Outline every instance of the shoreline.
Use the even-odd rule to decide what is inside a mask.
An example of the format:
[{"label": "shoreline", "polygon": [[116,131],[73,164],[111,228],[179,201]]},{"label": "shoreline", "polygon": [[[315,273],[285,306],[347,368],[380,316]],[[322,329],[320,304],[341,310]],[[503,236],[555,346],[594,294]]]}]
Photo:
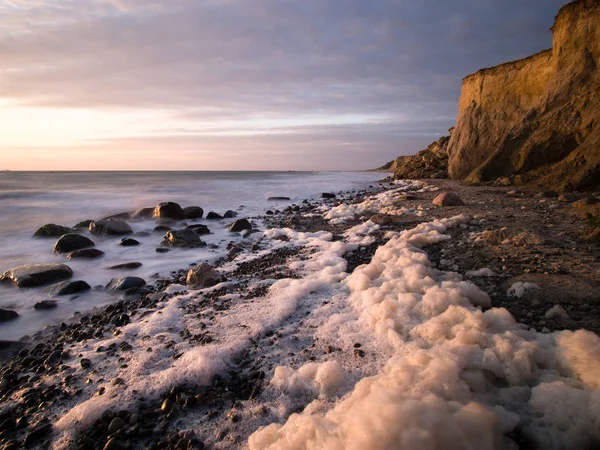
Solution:
[{"label": "shoreline", "polygon": [[[571,204],[540,200],[527,191],[514,198],[506,195],[510,188],[469,187],[447,180],[425,180],[437,189],[413,194],[425,185],[410,184],[402,198],[402,186],[381,186],[379,193],[362,194],[352,202],[322,201],[320,205],[302,206],[286,215],[266,216],[265,239],[247,239],[247,247],[214,265],[225,280],[215,286],[195,291],[184,286],[187,269],[181,268],[140,297],[131,297],[78,318],[77,322],[62,326],[43,343],[39,343],[9,360],[1,373],[2,421],[10,419],[22,424],[3,429],[4,448],[16,448],[24,441],[51,441],[51,448],[135,448],[142,444],[151,448],[169,448],[184,444],[189,448],[244,448],[246,440],[260,426],[283,422],[315,399],[315,392],[296,391],[278,378],[276,366],[298,367],[335,361],[344,367],[345,379],[337,384],[334,395],[317,390],[318,404],[310,407],[313,414],[323,413],[350,393],[358,380],[377,376],[393,348],[369,338],[353,324],[344,335],[325,343],[321,334],[333,314],[345,316],[356,314],[337,285],[372,261],[377,249],[393,242],[404,230],[415,230],[438,219],[468,215],[443,227],[449,240],[439,238],[423,247],[434,272],[453,281],[448,273],[456,271],[488,295],[492,307],[506,307],[519,322],[547,335],[554,330],[587,328],[597,333],[600,316],[598,245],[582,246],[579,236],[586,225],[573,220]],[[430,202],[440,191],[457,191],[467,206],[436,208]],[[512,284],[536,282],[540,289],[525,290],[520,298],[507,293]],[[353,206],[377,199],[372,205],[388,212],[364,210],[348,221]],[[519,233],[484,234],[508,226]],[[559,286],[571,286],[574,294],[566,300]],[[466,274],[487,268],[486,276]],[[546,317],[557,304],[564,310]],[[255,438],[250,448],[262,448]]]}]

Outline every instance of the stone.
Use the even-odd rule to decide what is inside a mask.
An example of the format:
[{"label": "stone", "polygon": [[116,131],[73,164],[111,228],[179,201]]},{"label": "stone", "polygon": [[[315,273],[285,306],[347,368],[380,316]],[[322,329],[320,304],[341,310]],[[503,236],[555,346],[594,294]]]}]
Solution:
[{"label": "stone", "polygon": [[131,214],[131,219],[148,219],[152,218],[155,208],[151,207],[144,207],[146,208],[141,208],[136,210],[132,213]]},{"label": "stone", "polygon": [[186,219],[201,219],[204,214],[204,209],[198,206],[191,206],[183,208],[184,215]]},{"label": "stone", "polygon": [[447,192],[438,195],[433,201],[432,203],[437,206],[443,207],[454,206],[463,206],[466,204],[462,200],[456,193],[452,192]]},{"label": "stone", "polygon": [[162,254],[167,253],[171,250],[168,248],[156,248],[155,251],[156,253],[160,253]]},{"label": "stone", "polygon": [[224,218],[219,214],[215,212],[211,211],[206,215],[206,219],[209,220],[218,220]]},{"label": "stone", "polygon": [[508,186],[512,185],[510,178],[506,177],[500,177],[496,179],[495,184],[499,186]]},{"label": "stone", "polygon": [[44,289],[44,292],[53,297],[58,296],[72,295],[73,294],[89,290],[92,288],[87,282],[81,280],[77,280],[73,281],[68,280],[68,281],[59,282]]},{"label": "stone", "polygon": [[90,232],[94,235],[112,235],[116,236],[129,234],[133,231],[131,227],[125,222],[121,220],[100,220],[90,223],[89,228]]},{"label": "stone", "polygon": [[103,448],[103,450],[123,450],[126,448],[124,444],[114,437],[113,437],[108,440],[108,441]]},{"label": "stone", "polygon": [[193,231],[197,234],[199,235],[203,235],[210,234],[211,233],[209,229],[206,225],[200,224],[193,224],[195,225],[190,225],[185,228]]},{"label": "stone", "polygon": [[41,440],[51,433],[52,429],[52,424],[45,424],[43,425],[39,425],[26,435],[23,444],[26,447],[36,446],[43,447]]},{"label": "stone", "polygon": [[224,213],[223,217],[226,218],[233,218],[237,217],[238,213],[232,210],[228,210]]},{"label": "stone", "polygon": [[153,218],[158,219],[165,219],[182,220],[186,218],[185,212],[184,211],[179,204],[172,202],[163,202],[156,206],[153,212]]},{"label": "stone", "polygon": [[108,270],[131,270],[136,269],[142,266],[142,263],[138,262],[127,262],[129,263],[124,263],[111,266],[106,268]]},{"label": "stone", "polygon": [[202,263],[189,270],[187,274],[186,281],[186,285],[190,286],[194,288],[203,288],[210,287],[218,283],[220,278],[219,274],[210,264],[206,263]]},{"label": "stone", "polygon": [[332,193],[322,193],[321,196],[322,198],[327,199],[335,199],[336,197],[336,195]]},{"label": "stone", "polygon": [[506,193],[507,196],[512,197],[520,197],[522,194],[522,192],[518,190],[511,190]]},{"label": "stone", "polygon": [[145,286],[146,284],[145,280],[139,277],[118,277],[110,280],[108,284],[104,287],[108,290],[119,291],[124,291],[133,288],[139,288]]},{"label": "stone", "polygon": [[89,219],[80,222],[73,226],[75,227],[72,228],[77,229],[89,229],[89,225],[94,221]]},{"label": "stone", "polygon": [[19,314],[15,311],[2,308],[0,308],[0,323],[3,322],[11,321],[18,318]]},{"label": "stone", "polygon": [[394,173],[394,179],[448,178],[448,161],[447,146],[451,136],[443,136],[438,140],[429,145],[427,148],[420,151],[415,155],[398,157],[395,161],[390,162],[388,170]]},{"label": "stone", "polygon": [[251,229],[242,231],[241,234],[241,235],[243,238],[247,238],[254,234],[262,233],[261,232],[261,230],[254,228]]},{"label": "stone", "polygon": [[126,423],[123,419],[119,417],[115,417],[110,423],[108,427],[108,432],[111,434],[117,431],[123,427]]},{"label": "stone", "polygon": [[280,196],[272,196],[267,198],[268,201],[287,201],[291,200],[290,197]]},{"label": "stone", "polygon": [[7,282],[11,282],[18,287],[35,287],[71,278],[73,274],[72,268],[64,264],[32,264],[16,267],[8,270],[0,276],[0,281]]},{"label": "stone", "polygon": [[73,231],[71,228],[59,225],[54,224],[50,223],[52,224],[47,224],[41,227],[34,233],[34,237],[59,237],[66,234],[70,233]]},{"label": "stone", "polygon": [[157,225],[153,230],[153,232],[160,232],[162,233],[167,232],[172,230],[172,227],[167,225]]},{"label": "stone", "polygon": [[55,254],[60,254],[69,253],[78,250],[93,247],[95,246],[94,242],[88,238],[84,236],[77,234],[69,233],[64,235],[56,242],[53,250]]},{"label": "stone", "polygon": [[571,203],[577,200],[577,198],[574,194],[570,193],[563,193],[558,197],[558,201],[563,202]]},{"label": "stone", "polygon": [[77,250],[67,255],[67,260],[78,259],[94,259],[103,256],[104,252],[98,249],[92,248]]},{"label": "stone", "polygon": [[140,242],[132,238],[124,238],[120,240],[119,245],[122,246],[127,247],[136,246],[140,245]]},{"label": "stone", "polygon": [[34,309],[39,310],[47,310],[56,308],[58,306],[56,301],[54,300],[45,300],[38,302],[34,305]]},{"label": "stone", "polygon": [[206,245],[204,241],[201,240],[198,234],[193,231],[189,229],[178,230],[168,231],[160,244],[175,247],[190,248],[201,247]]},{"label": "stone", "polygon": [[229,228],[230,232],[240,232],[244,230],[250,230],[252,229],[252,225],[250,223],[247,219],[239,219],[234,222]]},{"label": "stone", "polygon": [[105,217],[104,217],[100,220],[127,220],[131,218],[131,213],[129,212],[120,212],[122,213],[118,213]]}]

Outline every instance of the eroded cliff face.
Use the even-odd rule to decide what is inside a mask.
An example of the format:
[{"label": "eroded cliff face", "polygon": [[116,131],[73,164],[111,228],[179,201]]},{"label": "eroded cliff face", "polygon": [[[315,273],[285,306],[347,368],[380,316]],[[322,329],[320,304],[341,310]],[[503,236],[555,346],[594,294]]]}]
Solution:
[{"label": "eroded cliff face", "polygon": [[[451,136],[444,136],[431,144],[425,149],[412,156],[402,156],[397,158],[392,164],[389,170],[393,172],[395,179],[411,179],[434,178],[447,178],[448,174],[448,159],[447,146]],[[451,135],[453,131],[452,127],[449,131]]]},{"label": "eroded cliff face", "polygon": [[600,0],[578,0],[563,7],[557,15],[553,29],[553,48],[525,59],[478,71],[463,80],[456,128],[448,145],[450,177],[474,182],[490,180],[501,176],[520,175],[524,182],[530,182],[559,189],[588,189],[600,186],[600,71],[597,64],[600,54]]}]

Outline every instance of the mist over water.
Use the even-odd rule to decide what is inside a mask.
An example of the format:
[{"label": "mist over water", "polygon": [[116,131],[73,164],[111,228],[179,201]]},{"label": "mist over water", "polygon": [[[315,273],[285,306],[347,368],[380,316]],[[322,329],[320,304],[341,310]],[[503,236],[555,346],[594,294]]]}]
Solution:
[{"label": "mist over water", "polygon": [[[209,221],[202,219],[185,222],[207,224],[213,234],[201,237],[209,244],[217,244],[219,249],[174,249],[166,254],[156,254],[164,233],[153,233],[147,237],[135,237],[142,244],[137,247],[122,247],[118,245],[120,237],[97,237],[85,232],[106,255],[97,259],[67,261],[64,256],[53,255],[52,250],[57,238],[32,238],[33,233],[41,226],[48,223],[70,226],[87,219],[97,220],[112,214],[153,206],[161,202],[174,201],[183,207],[196,205],[222,215],[227,210],[236,210],[239,218],[263,215],[267,209],[282,209],[293,203],[319,198],[322,192],[360,189],[383,178],[380,173],[305,172],[0,172],[0,273],[12,267],[24,264],[66,262],[74,271],[73,280],[85,280],[92,286],[105,285],[112,277],[128,275],[139,276],[151,283],[156,276],[167,276],[169,272],[203,261],[210,261],[224,255],[228,241],[242,238],[228,232],[227,226],[232,220]],[[3,284],[0,288],[0,308],[14,309],[21,315],[16,321],[0,324],[0,339],[17,339],[68,319],[77,311],[82,312],[117,301],[119,297],[110,293],[94,290],[74,298],[70,296],[58,298],[58,308],[40,312],[33,309],[35,303],[49,298],[42,288],[19,289]],[[133,271],[122,272],[105,270],[108,266],[131,261],[143,262],[143,266]],[[157,223],[150,221],[129,221],[134,231],[151,231]],[[275,202],[266,200],[270,196],[289,196],[291,201]]]}]

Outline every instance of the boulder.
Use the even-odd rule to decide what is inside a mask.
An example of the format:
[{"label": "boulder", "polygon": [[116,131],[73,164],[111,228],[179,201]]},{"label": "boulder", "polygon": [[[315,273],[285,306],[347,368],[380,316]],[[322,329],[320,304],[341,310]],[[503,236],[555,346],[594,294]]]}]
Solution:
[{"label": "boulder", "polygon": [[153,217],[156,219],[165,219],[182,220],[186,218],[185,212],[184,211],[179,204],[172,202],[163,202],[156,206],[153,212]]},{"label": "boulder", "polygon": [[323,193],[321,194],[322,198],[327,199],[335,199],[336,197],[336,195],[332,193]]},{"label": "boulder", "polygon": [[76,224],[73,228],[76,229],[89,229],[90,224],[94,221],[92,220],[85,220]]},{"label": "boulder", "polygon": [[241,232],[241,236],[244,238],[247,238],[254,234],[262,233],[261,230],[253,228],[248,230],[248,229]]},{"label": "boulder", "polygon": [[225,218],[233,218],[237,217],[237,212],[230,210],[229,210],[225,212],[223,216]]},{"label": "boulder", "polygon": [[224,217],[219,214],[215,212],[211,211],[206,215],[206,219],[209,220],[216,220],[221,219]]},{"label": "boulder", "polygon": [[118,236],[132,233],[132,228],[125,222],[121,220],[114,220],[101,220],[93,222],[89,225],[90,232],[94,235],[113,235]]},{"label": "boulder", "polygon": [[168,225],[157,225],[153,230],[153,232],[160,232],[162,233],[173,230],[172,229],[172,227]]},{"label": "boulder", "polygon": [[577,200],[577,198],[574,194],[570,193],[563,193],[558,197],[558,201],[563,202],[571,203]]},{"label": "boulder", "polygon": [[238,219],[240,220],[236,220],[233,224],[232,223],[229,229],[232,232],[240,232],[244,230],[250,230],[252,229],[252,225],[250,223],[247,219]]},{"label": "boulder", "polygon": [[278,196],[271,196],[273,197],[268,197],[267,201],[289,201],[290,199],[290,197]]},{"label": "boulder", "polygon": [[190,207],[183,208],[184,215],[186,219],[200,219],[202,218],[204,214],[204,210],[200,207],[196,206],[188,206]]},{"label": "boulder", "polygon": [[175,230],[167,232],[162,240],[161,244],[174,247],[180,247],[191,248],[204,246],[206,245],[200,238],[198,234],[193,231],[189,229],[184,229],[180,230]]},{"label": "boulder", "polygon": [[66,281],[60,282],[50,286],[44,290],[47,294],[53,297],[57,296],[61,296],[70,295],[84,291],[90,290],[91,286],[87,282],[80,280],[74,281]]},{"label": "boulder", "polygon": [[10,321],[15,319],[19,317],[19,314],[15,311],[2,308],[0,308],[0,323]]},{"label": "boulder", "polygon": [[98,249],[92,248],[77,250],[67,255],[67,259],[71,260],[74,259],[92,259],[100,257],[104,255],[104,252]]},{"label": "boulder", "polygon": [[196,225],[191,225],[185,228],[193,231],[199,235],[205,235],[210,234],[210,230],[209,229],[206,225],[200,224],[194,224]]},{"label": "boulder", "polygon": [[16,267],[8,270],[0,276],[0,281],[7,282],[12,282],[15,286],[22,287],[34,287],[71,278],[73,274],[72,268],[64,264],[32,264]]},{"label": "boulder", "polygon": [[133,288],[139,288],[145,286],[146,284],[145,280],[139,277],[119,277],[111,279],[105,288],[108,290],[119,291],[124,291]]},{"label": "boulder", "polygon": [[206,263],[201,264],[196,266],[188,271],[186,280],[186,284],[194,288],[204,288],[212,286],[218,283],[220,278],[219,274],[211,265]]},{"label": "boulder", "polygon": [[47,310],[56,308],[58,306],[56,301],[54,300],[45,300],[38,302],[34,305],[34,309],[39,310]]},{"label": "boulder", "polygon": [[134,239],[130,238],[123,238],[119,243],[120,246],[130,247],[133,246],[139,246],[140,244],[140,242]]},{"label": "boulder", "polygon": [[107,267],[107,270],[131,270],[136,269],[142,266],[142,263],[138,262],[127,262],[129,263],[124,263]]},{"label": "boulder", "polygon": [[145,208],[141,208],[136,210],[132,213],[131,214],[131,219],[148,219],[152,218],[155,208],[151,207],[147,207]]},{"label": "boulder", "polygon": [[69,253],[78,250],[93,247],[95,246],[94,242],[88,238],[78,234],[70,233],[62,236],[56,243],[53,250],[57,254]]},{"label": "boulder", "polygon": [[433,204],[441,207],[454,206],[464,206],[465,204],[461,198],[457,194],[453,192],[447,192],[438,195],[433,201]]},{"label": "boulder", "polygon": [[73,232],[71,228],[59,225],[54,224],[50,223],[52,224],[47,224],[41,227],[34,233],[34,237],[59,237],[66,234]]},{"label": "boulder", "polygon": [[129,212],[123,212],[115,214],[102,218],[102,220],[126,220],[131,218],[131,213]]}]

